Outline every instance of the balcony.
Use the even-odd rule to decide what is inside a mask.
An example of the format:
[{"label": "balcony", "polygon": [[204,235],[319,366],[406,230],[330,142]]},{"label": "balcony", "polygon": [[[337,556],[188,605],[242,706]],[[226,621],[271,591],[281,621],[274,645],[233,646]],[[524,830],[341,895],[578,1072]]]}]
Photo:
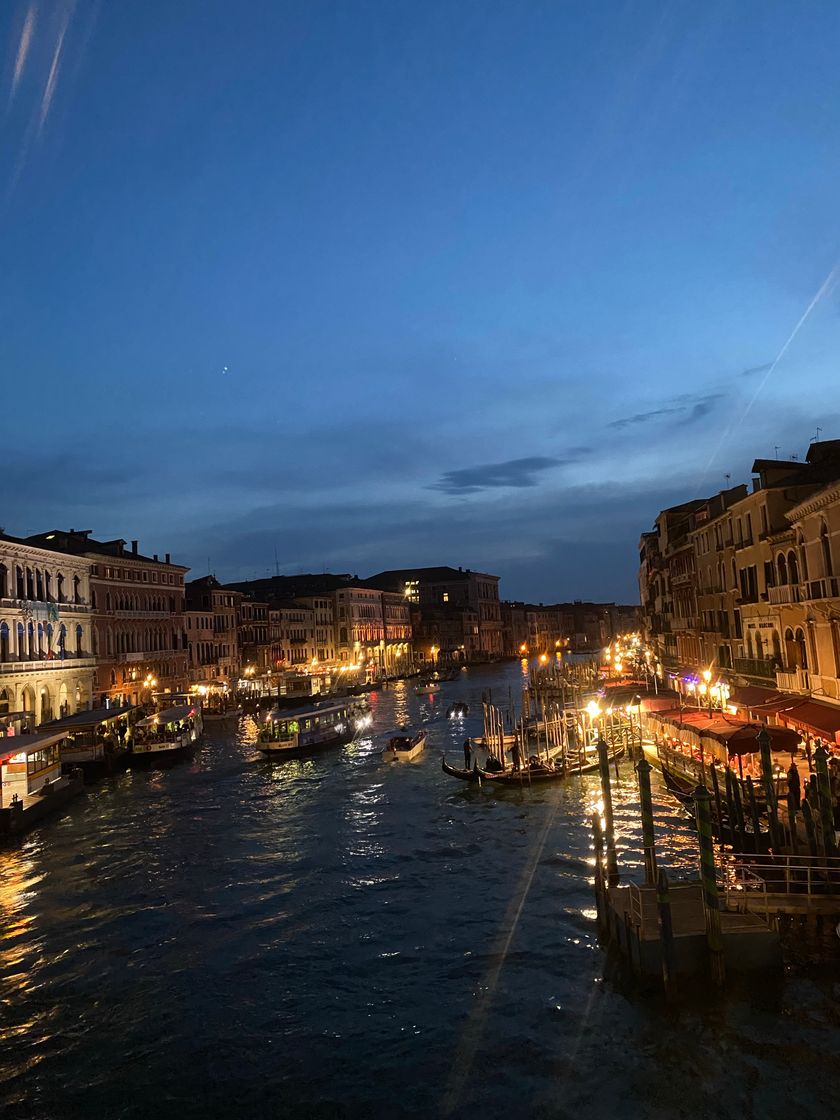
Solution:
[{"label": "balcony", "polygon": [[787,584],[789,585],[772,586],[767,588],[768,599],[769,603],[776,605],[782,604],[797,603],[801,601],[801,596],[800,587],[795,584]]},{"label": "balcony", "polygon": [[743,676],[754,678],[774,684],[776,683],[776,675],[775,662],[769,659],[734,658],[734,671]]},{"label": "balcony", "polygon": [[46,617],[49,608],[56,608],[60,615],[69,613],[82,614],[88,613],[91,609],[89,604],[85,602],[68,602],[35,600],[24,598],[1,597],[0,602],[0,608],[20,613],[22,604],[31,609],[34,614]]},{"label": "balcony", "polygon": [[59,658],[43,659],[32,661],[18,661],[0,662],[0,677],[8,674],[36,672],[40,673],[67,670],[92,669],[96,667],[97,662],[95,658],[85,656],[79,657],[67,655],[64,659]]},{"label": "balcony", "polygon": [[775,674],[777,687],[780,691],[791,692],[809,692],[811,687],[809,671],[798,667],[788,671],[779,671]]},{"label": "balcony", "polygon": [[693,616],[686,616],[688,617],[676,618],[671,619],[671,630],[675,632],[691,630],[699,630],[701,626],[699,617]]},{"label": "balcony", "polygon": [[149,661],[149,662],[172,659],[177,656],[186,656],[187,651],[179,649],[171,650],[150,650],[118,654],[113,657],[107,659],[118,663],[123,662],[127,663]]},{"label": "balcony", "polygon": [[837,577],[825,577],[821,579],[808,581],[803,586],[803,595],[806,600],[816,600],[840,597],[840,579]]}]

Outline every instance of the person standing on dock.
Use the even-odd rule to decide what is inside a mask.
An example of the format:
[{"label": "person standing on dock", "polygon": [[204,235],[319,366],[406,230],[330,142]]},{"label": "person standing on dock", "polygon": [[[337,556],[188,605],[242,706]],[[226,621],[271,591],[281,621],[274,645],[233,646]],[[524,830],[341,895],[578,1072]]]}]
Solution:
[{"label": "person standing on dock", "polygon": [[795,762],[791,762],[787,775],[788,792],[787,803],[789,816],[791,816],[800,809],[801,801],[801,786],[799,773],[797,768]]},{"label": "person standing on dock", "polygon": [[511,749],[511,754],[514,771],[519,771],[521,768],[521,755],[519,741],[516,737]]},{"label": "person standing on dock", "polygon": [[471,761],[471,748],[470,739],[466,738],[463,745],[465,769],[470,769]]}]

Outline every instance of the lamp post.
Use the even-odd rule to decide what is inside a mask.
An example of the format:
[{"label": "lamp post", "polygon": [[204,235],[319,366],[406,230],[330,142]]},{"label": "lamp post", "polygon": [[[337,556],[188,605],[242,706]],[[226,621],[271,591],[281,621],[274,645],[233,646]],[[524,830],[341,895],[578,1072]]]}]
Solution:
[{"label": "lamp post", "polygon": [[710,669],[703,670],[703,678],[705,685],[705,691],[708,696],[708,706],[710,717],[712,713],[712,696],[711,683],[712,674]]},{"label": "lamp post", "polygon": [[587,705],[586,710],[590,717],[590,731],[595,731],[595,720],[601,713],[600,705],[595,700],[591,700]]}]

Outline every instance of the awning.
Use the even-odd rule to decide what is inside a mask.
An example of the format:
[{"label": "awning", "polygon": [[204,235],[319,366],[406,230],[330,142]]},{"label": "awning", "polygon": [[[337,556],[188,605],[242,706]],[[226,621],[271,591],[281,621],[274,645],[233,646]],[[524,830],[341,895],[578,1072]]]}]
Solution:
[{"label": "awning", "polygon": [[32,734],[18,735],[11,737],[4,737],[0,742],[0,763],[6,762],[9,758],[19,754],[32,754],[50,747],[66,738],[66,734],[40,734]]},{"label": "awning", "polygon": [[142,720],[138,725],[140,727],[146,727],[177,722],[196,715],[197,710],[194,706],[188,705],[183,705],[166,709],[156,713]]},{"label": "awning", "polygon": [[788,703],[776,710],[777,717],[786,724],[797,728],[818,737],[827,737],[836,744],[840,745],[840,707],[836,707],[810,699],[796,699],[790,698]]},{"label": "awning", "polygon": [[701,738],[708,738],[725,744],[729,755],[737,755],[759,752],[757,737],[762,730],[770,735],[771,750],[793,753],[798,747],[799,733],[787,727],[774,726],[740,720],[719,712],[711,713],[685,708],[680,711],[675,709],[650,713],[651,717],[674,728],[688,731]]},{"label": "awning", "polygon": [[46,732],[64,730],[72,731],[105,723],[125,715],[134,709],[134,705],[127,705],[80,711],[68,716],[40,725],[39,731]]}]

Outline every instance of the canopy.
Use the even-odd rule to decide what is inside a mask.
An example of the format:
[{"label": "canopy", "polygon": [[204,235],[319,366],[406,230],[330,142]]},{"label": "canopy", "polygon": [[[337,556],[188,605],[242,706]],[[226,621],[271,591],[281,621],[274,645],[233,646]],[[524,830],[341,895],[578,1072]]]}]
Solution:
[{"label": "canopy", "polygon": [[80,711],[68,716],[42,724],[40,730],[44,731],[75,730],[99,725],[121,717],[135,709],[134,705],[123,706]]},{"label": "canopy", "polygon": [[196,715],[197,709],[190,704],[181,706],[169,708],[153,714],[139,722],[138,727],[148,727],[162,724],[166,724],[179,721]]},{"label": "canopy", "polygon": [[699,738],[709,738],[725,745],[730,756],[755,753],[760,749],[757,740],[759,733],[765,731],[770,735],[771,749],[791,753],[797,749],[800,735],[789,728],[739,720],[720,712],[709,713],[692,709],[671,709],[667,711],[651,712],[650,717],[680,730],[691,732]]}]

